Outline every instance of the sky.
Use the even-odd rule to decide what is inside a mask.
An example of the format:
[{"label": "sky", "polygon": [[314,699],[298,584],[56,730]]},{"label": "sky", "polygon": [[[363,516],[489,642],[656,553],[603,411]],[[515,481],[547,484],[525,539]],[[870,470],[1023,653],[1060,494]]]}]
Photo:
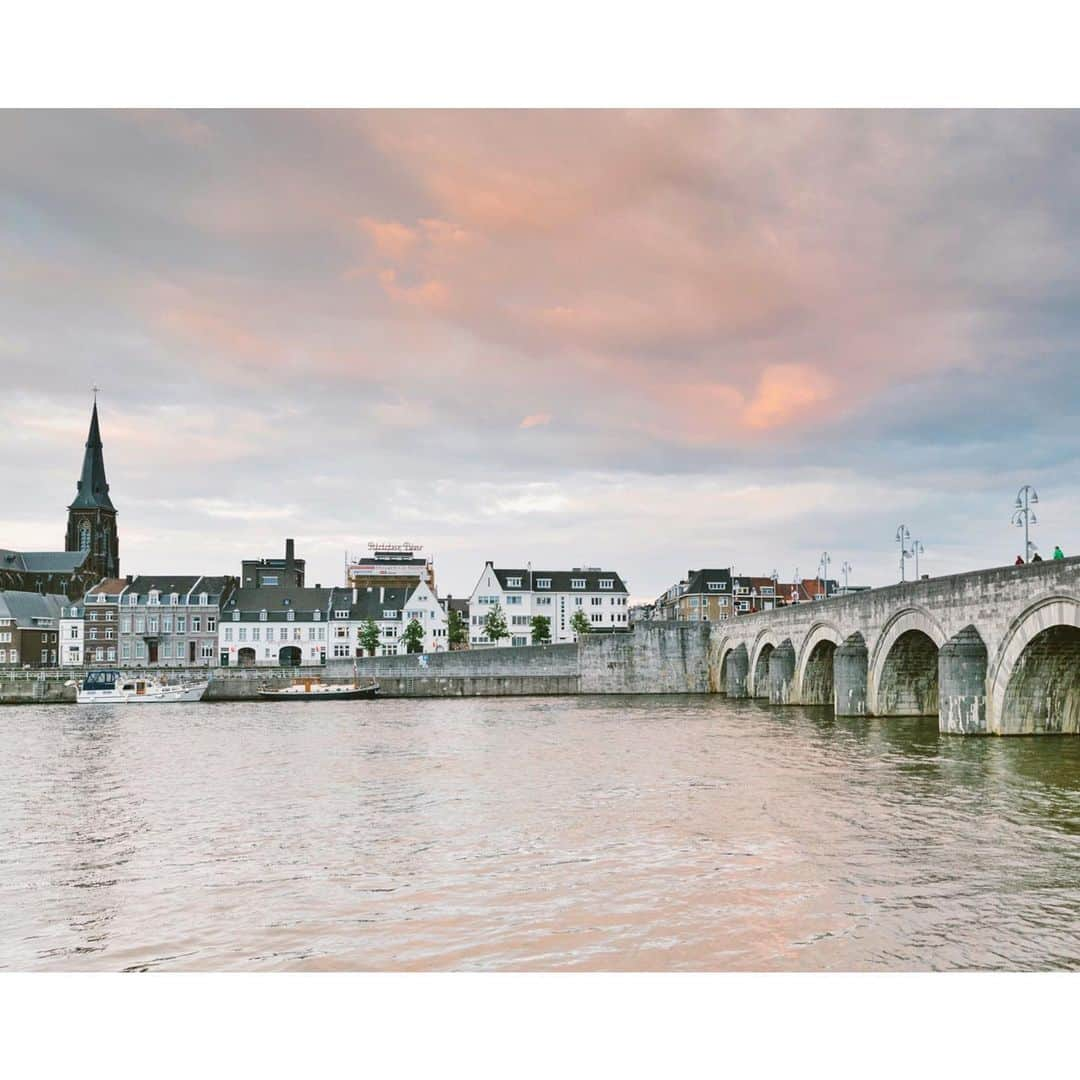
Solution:
[{"label": "sky", "polygon": [[485,563],[555,569],[586,565],[618,570],[636,600],[653,597],[692,568],[732,566],[741,573],[814,576],[825,551],[835,578],[846,560],[852,584],[888,585],[899,577],[896,529],[902,522],[925,547],[919,570],[935,575],[1012,562],[1023,543],[1009,519],[1021,483],[1039,490],[1038,546],[1080,553],[1077,343],[1080,326],[1080,121],[1073,112],[560,111],[0,112],[0,362],[5,410],[0,430],[0,547],[61,549],[96,384],[124,573],[238,573],[241,558],[279,554],[291,535],[314,583],[341,583],[346,551],[365,551],[368,540],[414,541],[434,556],[440,593],[469,594]]}]

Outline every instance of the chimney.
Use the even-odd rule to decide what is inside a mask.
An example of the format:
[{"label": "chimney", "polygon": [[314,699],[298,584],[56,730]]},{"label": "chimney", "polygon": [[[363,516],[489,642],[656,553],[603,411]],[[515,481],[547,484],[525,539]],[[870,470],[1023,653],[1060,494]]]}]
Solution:
[{"label": "chimney", "polygon": [[295,569],[295,563],[294,540],[291,538],[287,538],[285,552],[285,576],[290,579],[288,583],[291,585]]}]

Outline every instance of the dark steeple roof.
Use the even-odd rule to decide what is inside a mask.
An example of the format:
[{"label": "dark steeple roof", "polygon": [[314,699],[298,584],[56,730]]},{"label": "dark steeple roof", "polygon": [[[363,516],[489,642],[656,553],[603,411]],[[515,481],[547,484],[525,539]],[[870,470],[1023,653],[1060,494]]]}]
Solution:
[{"label": "dark steeple roof", "polygon": [[97,405],[95,399],[85,452],[81,476],[77,486],[77,496],[68,509],[101,509],[116,511],[109,497],[109,487],[106,478],[98,418]]}]

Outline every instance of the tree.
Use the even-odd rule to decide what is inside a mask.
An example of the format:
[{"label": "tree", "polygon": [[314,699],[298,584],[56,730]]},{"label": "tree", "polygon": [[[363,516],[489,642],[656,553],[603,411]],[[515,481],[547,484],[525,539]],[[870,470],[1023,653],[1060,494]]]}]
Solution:
[{"label": "tree", "polygon": [[447,629],[449,645],[451,649],[457,646],[465,646],[468,642],[468,628],[460,611],[456,609],[451,609],[448,614],[447,621]]},{"label": "tree", "polygon": [[578,609],[574,614],[570,623],[570,627],[578,637],[584,636],[590,633],[592,628],[588,618],[583,609]]},{"label": "tree", "polygon": [[551,642],[550,618],[544,616],[538,615],[532,617],[530,621],[532,636],[532,644],[537,645]]},{"label": "tree", "polygon": [[374,656],[377,648],[380,642],[380,630],[377,624],[374,620],[369,619],[364,623],[359,635],[359,643],[369,656]]},{"label": "tree", "polygon": [[405,643],[407,653],[418,653],[423,650],[424,632],[423,628],[417,619],[413,618],[409,623],[402,636]]},{"label": "tree", "polygon": [[500,640],[508,636],[508,625],[500,605],[498,603],[486,614],[483,625],[484,634],[493,644],[497,644]]}]

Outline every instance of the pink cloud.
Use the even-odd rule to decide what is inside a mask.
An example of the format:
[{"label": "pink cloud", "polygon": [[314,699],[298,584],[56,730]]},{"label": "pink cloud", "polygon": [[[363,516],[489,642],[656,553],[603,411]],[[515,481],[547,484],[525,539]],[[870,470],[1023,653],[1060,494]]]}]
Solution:
[{"label": "pink cloud", "polygon": [[543,412],[530,415],[523,418],[519,424],[519,428],[526,429],[535,427],[548,425],[551,421],[552,417],[550,413]]}]

